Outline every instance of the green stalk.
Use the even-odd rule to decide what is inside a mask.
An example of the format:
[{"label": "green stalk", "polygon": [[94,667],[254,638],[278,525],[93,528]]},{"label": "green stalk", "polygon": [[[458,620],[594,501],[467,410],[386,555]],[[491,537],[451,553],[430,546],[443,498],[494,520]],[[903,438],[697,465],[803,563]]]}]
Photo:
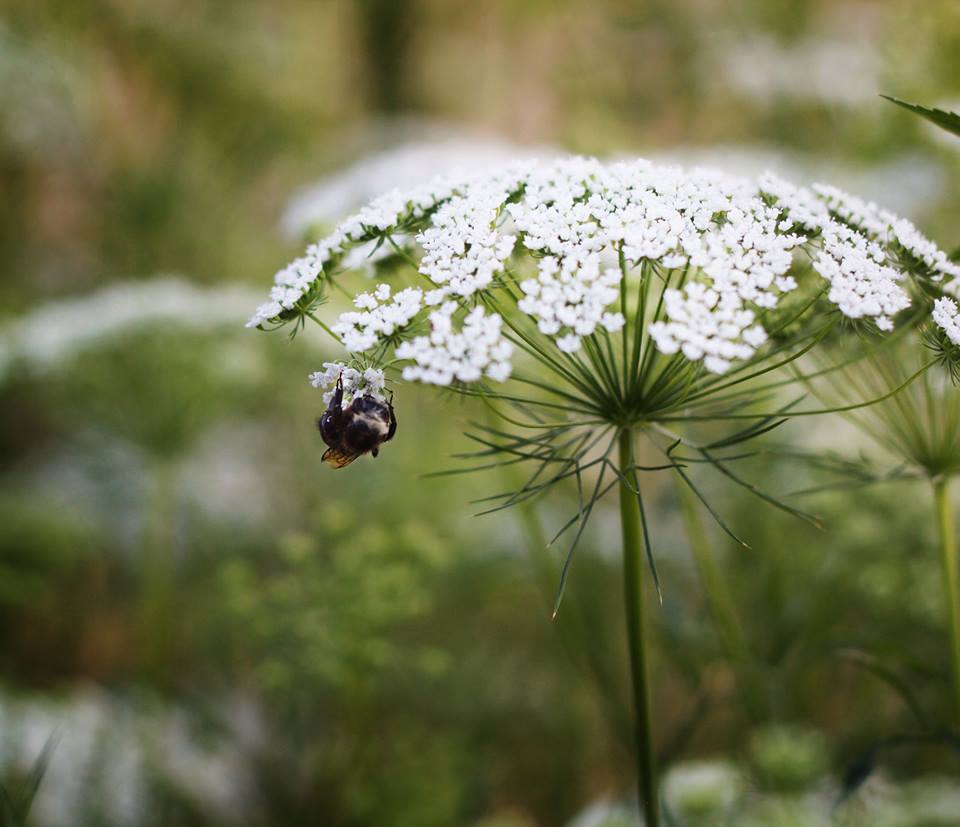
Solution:
[{"label": "green stalk", "polygon": [[952,693],[953,719],[954,726],[960,729],[960,564],[958,560],[955,527],[949,496],[949,479],[941,476],[933,479],[934,500],[937,513],[950,631],[952,670]]},{"label": "green stalk", "polygon": [[173,527],[176,509],[177,469],[173,460],[160,458],[154,462],[149,479],[150,483],[139,562],[139,650],[141,667],[158,685],[168,681],[171,661],[173,657],[173,634],[170,627],[174,598]]},{"label": "green stalk", "polygon": [[628,427],[622,430],[619,437],[620,507],[623,547],[623,566],[626,626],[632,678],[632,700],[634,705],[638,790],[646,827],[660,827],[657,772],[652,730],[651,709],[644,615],[644,585],[643,581],[644,547],[641,535],[637,474],[633,468],[633,429]]},{"label": "green stalk", "polygon": [[711,545],[697,511],[697,501],[687,485],[678,478],[676,488],[687,535],[697,570],[716,629],[728,656],[736,671],[737,680],[747,714],[754,721],[762,719],[765,705],[757,684],[755,664],[745,637],[730,594],[716,561]]}]

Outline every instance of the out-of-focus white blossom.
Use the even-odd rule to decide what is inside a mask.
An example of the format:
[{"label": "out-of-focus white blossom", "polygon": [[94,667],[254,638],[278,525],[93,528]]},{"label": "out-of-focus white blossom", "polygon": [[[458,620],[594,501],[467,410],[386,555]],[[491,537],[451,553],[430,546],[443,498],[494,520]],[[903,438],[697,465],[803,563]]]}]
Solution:
[{"label": "out-of-focus white blossom", "polygon": [[629,806],[625,803],[605,799],[593,802],[576,815],[567,823],[566,827],[642,827],[642,823],[636,812],[635,806]]},{"label": "out-of-focus white blossom", "polygon": [[226,737],[198,737],[188,715],[177,709],[157,710],[137,708],[108,693],[86,687],[61,700],[43,699],[19,700],[0,696],[0,771],[27,774],[49,742],[52,752],[31,810],[31,822],[41,827],[71,827],[78,823],[78,813],[96,810],[107,823],[136,824],[156,805],[150,798],[157,785],[171,786],[189,798],[198,809],[219,821],[234,822],[255,804],[250,795],[250,767],[238,744]]},{"label": "out-of-focus white blossom", "polygon": [[500,139],[451,133],[447,130],[428,129],[420,139],[406,141],[396,146],[368,155],[342,170],[306,187],[296,194],[287,207],[281,220],[281,229],[288,238],[301,238],[313,228],[336,224],[345,215],[385,192],[409,190],[439,175],[458,177],[477,173],[515,159],[543,154],[542,149],[520,147]]},{"label": "out-of-focus white blossom", "polygon": [[783,42],[769,35],[746,37],[739,31],[735,36],[715,38],[722,45],[707,56],[714,63],[709,76],[725,88],[760,104],[770,104],[782,100],[812,101],[835,106],[859,106],[871,99],[882,86],[880,72],[881,60],[871,39],[852,32],[843,37],[828,33],[819,33],[794,42]]},{"label": "out-of-focus white blossom", "polygon": [[171,325],[180,328],[202,330],[212,326],[237,324],[249,309],[253,292],[241,287],[202,288],[180,277],[166,276],[143,281],[116,283],[80,297],[49,302],[0,328],[0,380],[12,364],[19,364],[32,371],[41,372],[56,367],[80,351],[116,336],[156,325]]},{"label": "out-of-focus white blossom", "polygon": [[382,400],[384,396],[385,380],[383,371],[375,368],[367,368],[361,371],[339,362],[325,362],[323,371],[315,372],[309,376],[309,382],[313,387],[324,390],[323,399],[324,403],[329,405],[334,395],[338,380],[342,380],[343,398],[343,405],[347,406],[357,397],[369,395]]},{"label": "out-of-focus white blossom", "polygon": [[678,814],[685,822],[689,821],[698,824],[707,824],[714,820],[724,820],[730,813],[743,793],[745,785],[744,774],[735,766],[725,761],[693,761],[673,766],[666,775],[663,782],[663,795],[672,811]]},{"label": "out-of-focus white blossom", "polygon": [[[799,153],[779,146],[760,144],[716,144],[702,147],[680,145],[650,153],[651,160],[663,164],[720,169],[730,174],[755,179],[769,171],[790,181],[829,181],[848,192],[854,192],[901,215],[918,217],[927,214],[948,194],[948,170],[942,161],[922,152],[904,152],[877,163],[855,164],[841,157]],[[960,140],[940,130],[944,134],[960,148]]]}]

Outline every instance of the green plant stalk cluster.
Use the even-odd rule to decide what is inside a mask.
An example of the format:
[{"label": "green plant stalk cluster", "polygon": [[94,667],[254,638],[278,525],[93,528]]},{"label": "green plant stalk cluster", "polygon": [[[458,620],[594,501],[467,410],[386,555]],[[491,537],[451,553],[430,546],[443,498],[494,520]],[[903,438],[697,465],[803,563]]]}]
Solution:
[{"label": "green plant stalk cluster", "polygon": [[940,477],[933,480],[933,489],[939,534],[946,597],[950,639],[952,690],[952,709],[954,726],[960,731],[960,564],[958,560],[955,525],[949,495],[949,479]]}]

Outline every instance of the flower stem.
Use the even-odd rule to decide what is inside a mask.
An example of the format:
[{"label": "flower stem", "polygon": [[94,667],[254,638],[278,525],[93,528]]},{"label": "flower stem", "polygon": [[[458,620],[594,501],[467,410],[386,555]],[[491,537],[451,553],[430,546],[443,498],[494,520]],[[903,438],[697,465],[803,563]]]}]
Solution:
[{"label": "flower stem", "polygon": [[623,565],[626,625],[632,677],[632,698],[635,714],[635,727],[639,797],[645,818],[645,827],[660,827],[660,815],[656,763],[653,742],[644,614],[644,586],[643,579],[644,549],[641,534],[637,476],[633,467],[633,430],[625,427],[619,436],[619,465],[622,476],[620,482],[620,508],[623,545]]},{"label": "flower stem", "polygon": [[944,477],[938,477],[933,480],[934,501],[937,513],[950,631],[952,670],[952,691],[953,723],[960,731],[960,564],[958,560],[955,527],[949,496],[949,479]]},{"label": "flower stem", "polygon": [[746,639],[732,598],[718,566],[710,542],[698,513],[696,499],[688,487],[678,480],[676,488],[688,540],[697,570],[717,632],[735,671],[743,704],[748,717],[755,722],[762,720],[766,711],[766,706],[757,681],[755,662]]}]

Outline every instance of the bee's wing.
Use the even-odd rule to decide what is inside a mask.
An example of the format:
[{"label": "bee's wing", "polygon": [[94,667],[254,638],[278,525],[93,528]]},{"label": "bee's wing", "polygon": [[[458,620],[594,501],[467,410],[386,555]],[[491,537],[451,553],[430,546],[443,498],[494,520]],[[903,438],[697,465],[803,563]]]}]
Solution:
[{"label": "bee's wing", "polygon": [[344,468],[360,456],[358,453],[347,453],[331,447],[326,450],[322,456],[322,461],[327,463],[336,469]]}]

